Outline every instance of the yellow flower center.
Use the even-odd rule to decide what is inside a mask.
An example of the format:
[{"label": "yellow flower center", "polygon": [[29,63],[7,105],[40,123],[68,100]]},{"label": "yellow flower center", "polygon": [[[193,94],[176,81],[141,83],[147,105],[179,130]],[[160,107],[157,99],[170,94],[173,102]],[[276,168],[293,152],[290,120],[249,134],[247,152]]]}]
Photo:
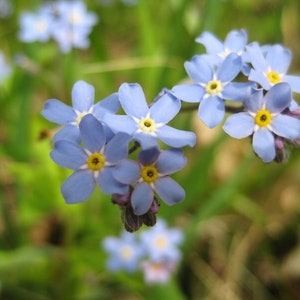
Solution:
[{"label": "yellow flower center", "polygon": [[104,166],[105,160],[103,155],[99,153],[92,153],[88,158],[87,162],[88,168],[94,171],[98,171],[99,170]]},{"label": "yellow flower center", "polygon": [[271,71],[267,73],[267,79],[273,84],[275,84],[281,82],[281,77],[277,72]]},{"label": "yellow flower center", "polygon": [[255,122],[258,126],[263,127],[264,127],[270,124],[272,120],[272,118],[271,114],[268,110],[262,109],[258,111],[255,116]]},{"label": "yellow flower center", "polygon": [[125,246],[121,249],[120,253],[122,258],[126,260],[131,259],[134,253],[133,249],[131,249],[133,248],[129,246]]},{"label": "yellow flower center", "polygon": [[216,80],[211,80],[213,81],[208,82],[206,86],[206,91],[208,94],[215,95],[221,92],[223,87],[222,88],[222,83],[220,81]]},{"label": "yellow flower center", "polygon": [[155,244],[157,248],[162,249],[166,248],[168,243],[167,244],[167,240],[166,240],[165,236],[160,236],[155,240]]},{"label": "yellow flower center", "polygon": [[144,118],[140,120],[139,125],[139,129],[145,132],[150,133],[154,132],[156,130],[156,126],[154,120],[153,120],[150,118]]},{"label": "yellow flower center", "polygon": [[144,166],[141,171],[141,176],[144,182],[151,183],[155,182],[156,181],[158,177],[158,173],[157,169],[153,166],[151,165],[147,165],[149,166]]},{"label": "yellow flower center", "polygon": [[82,119],[85,115],[89,114],[89,112],[81,112],[79,113],[78,113],[76,118],[75,121],[76,125],[78,125],[78,127]]}]

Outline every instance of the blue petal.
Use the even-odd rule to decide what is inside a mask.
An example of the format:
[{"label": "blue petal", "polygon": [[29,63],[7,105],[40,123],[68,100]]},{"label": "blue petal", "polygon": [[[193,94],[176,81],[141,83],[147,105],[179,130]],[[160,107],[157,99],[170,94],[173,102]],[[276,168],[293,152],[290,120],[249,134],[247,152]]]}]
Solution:
[{"label": "blue petal", "polygon": [[55,134],[53,138],[53,142],[55,143],[60,140],[68,140],[78,144],[81,142],[80,132],[79,131],[79,127],[74,125],[67,125],[61,129]]},{"label": "blue petal", "polygon": [[279,136],[289,139],[295,139],[300,137],[300,120],[286,115],[279,115],[275,117],[274,117],[271,125],[273,132]]},{"label": "blue petal", "polygon": [[160,174],[164,175],[168,175],[176,172],[183,168],[186,165],[187,159],[183,154],[183,153],[182,149],[175,148],[171,148],[161,152],[155,165],[155,166]]},{"label": "blue petal", "polygon": [[220,66],[216,73],[217,79],[221,81],[222,82],[228,82],[233,80],[238,74],[241,70],[242,66],[242,62],[241,57],[234,53],[229,54]]},{"label": "blue petal", "polygon": [[266,56],[266,60],[271,68],[272,71],[275,71],[279,73],[286,73],[290,65],[291,61],[291,52],[287,49],[282,46],[283,45],[276,44],[278,45],[273,45],[268,48],[268,51]]},{"label": "blue petal", "polygon": [[137,130],[137,125],[135,121],[130,117],[126,115],[117,115],[110,113],[106,113],[103,117],[102,121],[115,133],[120,132],[124,132],[130,135]]},{"label": "blue petal", "polygon": [[282,80],[290,84],[292,91],[297,92],[295,93],[300,93],[300,76],[291,75],[287,75],[283,77]]},{"label": "blue petal", "polygon": [[220,53],[224,51],[224,46],[222,42],[216,36],[211,33],[207,31],[204,31],[200,36],[196,38],[196,42],[203,44],[205,46],[207,53]]},{"label": "blue petal", "polygon": [[249,57],[250,62],[255,70],[260,72],[264,72],[267,71],[268,66],[266,60],[258,43],[256,42],[252,42],[254,43],[251,43],[246,46],[247,56],[248,57]]},{"label": "blue petal", "polygon": [[101,121],[103,117],[106,112],[115,113],[119,110],[120,106],[119,97],[118,98],[118,93],[114,93],[109,96],[95,104],[93,109],[93,113],[97,119]]},{"label": "blue petal", "polygon": [[121,183],[115,179],[114,174],[114,168],[112,167],[105,167],[98,173],[100,174],[96,177],[96,181],[100,188],[103,192],[105,194],[118,194],[123,195],[127,193],[128,191],[128,185],[126,184]]},{"label": "blue petal", "polygon": [[181,100],[186,102],[195,103],[200,102],[205,92],[204,88],[198,84],[193,84],[187,85],[189,84],[185,84],[183,85],[177,85],[172,88],[172,92],[175,96]]},{"label": "blue petal", "polygon": [[78,145],[69,141],[61,140],[54,144],[54,150],[51,151],[50,155],[54,162],[63,167],[76,170],[77,169],[78,169],[85,164],[86,164],[87,159],[87,155],[82,148]]},{"label": "blue petal", "polygon": [[164,95],[151,105],[149,112],[150,112],[150,118],[154,120],[155,122],[160,123],[164,123],[164,124],[168,122],[176,116],[179,111],[181,107],[181,101],[177,98],[176,98],[171,94],[168,93]]},{"label": "blue petal", "polygon": [[56,99],[50,99],[45,102],[43,110],[41,111],[41,115],[46,119],[51,122],[63,125],[66,125],[72,123],[76,118],[76,114],[72,108],[71,107]]},{"label": "blue petal", "polygon": [[158,146],[158,142],[157,137],[153,136],[148,133],[141,132],[137,132],[132,135],[132,139],[138,142],[140,145],[142,149],[148,149],[153,147],[157,147]]},{"label": "blue petal", "polygon": [[154,147],[149,149],[141,151],[140,151],[138,155],[138,159],[139,163],[140,163],[144,166],[154,164],[158,158],[160,154],[161,153],[157,147]]},{"label": "blue petal", "polygon": [[120,102],[125,112],[128,116],[134,116],[139,118],[144,117],[147,115],[149,109],[147,103],[144,93],[140,85],[136,83],[131,84],[125,83],[124,83],[120,86],[119,91],[119,96]]},{"label": "blue petal", "polygon": [[79,125],[80,133],[82,141],[86,149],[87,149],[93,153],[95,152],[99,152],[105,144],[106,140],[104,131],[103,126],[92,114],[86,114],[82,119]]},{"label": "blue petal", "polygon": [[225,40],[224,44],[225,48],[229,49],[233,52],[237,53],[242,50],[245,46],[247,42],[247,32],[243,29],[239,31],[237,30],[233,30],[229,32]]},{"label": "blue petal", "polygon": [[266,128],[259,128],[253,135],[253,142],[252,140],[253,148],[254,150],[261,159],[265,162],[270,162],[274,159],[276,154],[275,149],[275,143],[273,134]]},{"label": "blue petal", "polygon": [[223,100],[216,96],[212,96],[212,97],[205,98],[201,101],[198,112],[198,117],[205,123],[207,127],[212,128],[216,126],[221,123],[225,115],[225,105]]},{"label": "blue petal", "polygon": [[115,135],[107,144],[104,151],[104,155],[107,161],[111,163],[115,163],[122,159],[127,157],[128,155],[128,145],[130,140],[130,136],[128,134],[119,132]]},{"label": "blue petal", "polygon": [[224,86],[224,87],[222,91],[222,95],[224,98],[225,99],[235,101],[243,101],[247,95],[250,95],[253,88],[254,87],[256,86],[255,83],[249,82],[231,82]]},{"label": "blue petal", "polygon": [[93,104],[94,102],[94,87],[91,85],[82,80],[78,80],[74,85],[72,91],[72,100],[73,108],[79,111],[80,112],[85,112],[89,110]]},{"label": "blue petal", "polygon": [[188,61],[184,63],[185,68],[188,74],[192,80],[196,83],[206,83],[213,79],[213,69],[209,63],[205,59],[205,58],[199,55],[195,55],[192,59],[191,61]]},{"label": "blue petal", "polygon": [[241,112],[241,113],[234,114],[228,117],[223,126],[224,131],[229,135],[235,138],[244,138],[252,134],[255,126],[254,118],[249,115],[249,114],[245,112]]},{"label": "blue petal", "polygon": [[290,105],[292,99],[292,95],[290,85],[286,83],[279,83],[275,85],[266,93],[264,100],[266,104],[266,109],[267,109],[273,113],[277,113],[281,112]]},{"label": "blue petal", "polygon": [[132,184],[136,183],[141,176],[140,174],[141,170],[139,164],[136,162],[131,160],[125,159],[120,161],[114,169],[113,172],[113,176],[120,182],[124,184]]},{"label": "blue petal", "polygon": [[131,203],[134,211],[134,214],[139,216],[144,214],[149,210],[154,199],[154,195],[152,190],[149,184],[142,182],[136,186],[132,193],[131,199]]},{"label": "blue petal", "polygon": [[192,147],[195,145],[196,141],[196,136],[193,132],[175,129],[175,128],[165,125],[158,130],[157,134],[158,138],[166,144],[172,147],[178,148],[186,146]]},{"label": "blue petal", "polygon": [[69,177],[64,181],[61,187],[61,191],[66,202],[66,203],[71,204],[79,203],[84,201],[90,197],[94,189],[96,184],[94,178],[93,172],[89,170],[82,170],[74,172],[70,177]]},{"label": "blue petal", "polygon": [[252,94],[247,94],[245,100],[244,98],[243,103],[246,109],[251,112],[257,112],[262,107],[264,99],[263,96],[263,89],[253,90]]},{"label": "blue petal", "polygon": [[269,81],[266,77],[261,71],[256,71],[258,70],[251,69],[248,78],[249,80],[260,84],[265,90],[269,90],[271,87],[271,85]]},{"label": "blue petal", "polygon": [[178,203],[182,201],[185,197],[185,192],[183,188],[175,181],[171,178],[167,176],[166,177],[162,177],[156,180],[154,184],[154,187],[155,191],[162,200],[168,205],[173,205]]}]

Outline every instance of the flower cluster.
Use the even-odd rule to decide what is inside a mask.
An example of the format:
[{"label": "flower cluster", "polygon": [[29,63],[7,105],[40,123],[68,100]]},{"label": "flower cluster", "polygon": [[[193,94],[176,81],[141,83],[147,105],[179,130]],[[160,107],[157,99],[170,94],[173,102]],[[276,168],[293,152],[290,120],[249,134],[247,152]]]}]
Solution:
[{"label": "flower cluster", "polygon": [[181,253],[179,247],[183,240],[183,232],[178,228],[168,228],[166,223],[162,219],[158,219],[156,226],[145,230],[137,234],[131,234],[125,231],[122,232],[120,237],[106,237],[102,242],[103,249],[110,255],[107,261],[107,269],[113,272],[120,271],[125,271],[131,273],[139,271],[143,272],[145,282],[148,284],[155,283],[166,283],[175,271],[181,258]]},{"label": "flower cluster", "polygon": [[51,38],[52,38],[58,43],[61,50],[64,53],[70,52],[71,47],[83,49],[89,46],[88,36],[91,31],[93,26],[97,23],[98,19],[97,15],[91,12],[88,12],[84,2],[80,1],[59,1],[49,4],[44,4],[40,6],[37,12],[32,12],[26,11],[21,14],[19,19],[20,25],[19,39],[24,42],[35,42],[33,41],[46,42]]},{"label": "flower cluster", "polygon": [[[172,88],[173,95],[185,102],[199,103],[198,112],[198,117],[210,128],[217,126],[225,119],[225,112],[235,112],[227,118],[223,127],[224,131],[231,136],[240,139],[251,135],[254,152],[265,162],[282,161],[286,155],[286,144],[298,144],[300,133],[299,106],[293,98],[293,93],[300,93],[300,76],[288,75],[287,73],[292,58],[290,50],[278,44],[261,46],[256,42],[247,44],[247,34],[245,30],[231,30],[223,42],[209,32],[202,33],[196,40],[206,48],[206,54],[196,55],[189,61],[185,63],[186,70],[193,83],[184,85],[177,85]],[[239,102],[241,106],[238,110],[235,106],[225,106],[228,101]],[[239,76],[242,82],[232,82]]]},{"label": "flower cluster", "polygon": [[[210,129],[219,125],[226,119],[226,113],[230,113],[222,127],[226,133],[235,138],[251,137],[254,152],[265,162],[277,161],[282,162],[287,156],[287,145],[300,145],[300,109],[292,94],[300,92],[300,77],[287,74],[291,59],[291,52],[280,44],[261,46],[256,42],[247,44],[247,33],[243,30],[232,30],[223,42],[209,32],[204,32],[195,40],[205,46],[206,54],[196,55],[184,64],[192,83],[176,85],[170,89],[163,88],[152,103],[148,104],[142,88],[138,83],[122,83],[117,92],[94,104],[94,87],[83,81],[79,81],[74,84],[72,92],[73,108],[56,99],[51,99],[46,102],[42,114],[46,119],[63,126],[54,136],[54,149],[51,153],[52,158],[58,165],[75,170],[73,174],[63,183],[61,190],[67,203],[77,203],[86,200],[92,193],[96,184],[100,187],[103,193],[112,195],[112,201],[121,208],[123,222],[127,231],[136,231],[144,224],[150,226],[155,224],[157,211],[161,200],[168,205],[179,203],[185,198],[185,190],[169,176],[182,169],[186,163],[182,147],[195,145],[196,137],[194,133],[171,127],[169,123],[181,110],[182,101],[196,103],[199,117]],[[118,114],[119,107],[126,114]],[[133,158],[128,156],[134,152]]]}]

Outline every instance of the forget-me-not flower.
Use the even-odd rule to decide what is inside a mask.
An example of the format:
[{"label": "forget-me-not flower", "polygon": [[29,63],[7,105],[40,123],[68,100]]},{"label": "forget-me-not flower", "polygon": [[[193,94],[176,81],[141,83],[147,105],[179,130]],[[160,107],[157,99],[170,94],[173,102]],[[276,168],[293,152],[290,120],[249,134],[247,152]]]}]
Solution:
[{"label": "forget-me-not flower", "polygon": [[244,101],[244,105],[247,111],[234,114],[228,117],[223,127],[224,131],[234,138],[243,138],[253,134],[252,141],[253,148],[256,154],[265,162],[271,162],[276,157],[275,135],[287,139],[295,139],[300,137],[300,120],[298,119],[283,113],[290,105],[292,98],[290,85],[286,83],[279,83],[270,88],[270,89],[265,96],[262,89],[256,90],[252,95],[248,95]]},{"label": "forget-me-not flower", "polygon": [[172,89],[172,93],[181,100],[188,102],[200,103],[198,111],[198,117],[210,128],[217,126],[223,119],[225,115],[225,105],[224,100],[241,101],[249,90],[250,86],[253,86],[253,83],[230,82],[240,73],[242,66],[242,61],[241,57],[234,53],[230,53],[215,71],[211,64],[201,55],[197,55],[193,57],[191,61],[185,63],[185,67],[188,74],[195,84],[185,84],[174,86]]},{"label": "forget-me-not flower", "polygon": [[[102,100],[94,104],[94,87],[81,79],[74,84],[72,91],[72,100],[73,108],[58,100],[54,99],[47,100],[41,113],[43,117],[50,121],[65,126],[61,129],[60,129],[54,137],[54,142],[55,142],[61,139],[67,139],[73,141],[80,142],[79,125],[83,117],[87,114],[93,114],[100,122],[106,112],[116,113],[120,106],[117,93],[114,93]],[[105,130],[108,135],[111,134],[109,129],[105,125]]]},{"label": "forget-me-not flower", "polygon": [[113,176],[113,171],[118,161],[127,157],[128,153],[128,145],[130,138],[126,133],[118,133],[106,144],[106,138],[102,124],[91,114],[87,114],[82,119],[79,125],[80,136],[84,146],[83,147],[73,142],[66,140],[60,140],[54,144],[54,148],[51,152],[51,158],[60,166],[74,170],[73,174],[65,180],[61,187],[61,191],[66,202],[70,204],[81,202],[89,198],[97,183],[104,194],[124,194],[128,192],[128,186],[117,181]]},{"label": "forget-me-not flower", "polygon": [[185,196],[185,190],[175,181],[169,175],[176,172],[184,167],[186,163],[186,158],[183,154],[182,150],[177,148],[172,148],[162,151],[155,147],[145,150],[140,151],[138,157],[138,162],[127,159],[120,161],[114,171],[114,175],[117,180],[125,184],[135,185],[131,196],[131,204],[135,214],[140,215],[147,213],[151,206],[154,198],[154,191],[167,205],[172,205],[181,202]]},{"label": "forget-me-not flower", "polygon": [[144,249],[140,243],[136,239],[136,235],[123,231],[120,238],[112,237],[108,237],[103,240],[102,246],[106,252],[110,254],[109,258],[106,264],[108,270],[113,271],[126,270],[124,271],[132,272],[136,271],[139,267],[140,259],[145,253]]},{"label": "forget-me-not flower", "polygon": [[181,106],[181,101],[169,93],[166,92],[149,107],[147,103],[142,89],[140,85],[135,83],[133,84],[123,83],[120,87],[118,93],[120,102],[123,109],[127,115],[120,115],[108,114],[104,115],[103,120],[112,130],[114,132],[125,132],[132,136],[132,139],[137,141],[144,150],[158,145],[158,139],[172,147],[194,146],[196,139],[194,132],[185,131],[176,129],[167,125],[166,124],[177,115]]}]

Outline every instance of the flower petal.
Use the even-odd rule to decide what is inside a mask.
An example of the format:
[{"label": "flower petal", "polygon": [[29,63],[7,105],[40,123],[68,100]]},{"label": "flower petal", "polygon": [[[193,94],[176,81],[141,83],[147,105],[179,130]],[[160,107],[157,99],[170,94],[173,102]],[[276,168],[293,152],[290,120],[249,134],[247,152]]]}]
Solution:
[{"label": "flower petal", "polygon": [[135,131],[137,130],[137,125],[135,121],[130,117],[126,115],[117,115],[110,113],[106,113],[103,117],[102,121],[115,133],[120,132],[124,132],[130,135]]},{"label": "flower petal", "polygon": [[62,128],[55,134],[53,138],[53,142],[55,143],[60,140],[66,140],[71,141],[78,144],[81,142],[80,132],[79,131],[79,127],[74,125],[67,125]]},{"label": "flower petal", "polygon": [[70,177],[69,177],[64,181],[61,187],[61,191],[66,202],[66,203],[71,204],[79,203],[84,201],[90,197],[95,187],[95,182],[93,174],[94,173],[89,170],[82,170],[74,172]]},{"label": "flower petal", "polygon": [[158,142],[157,137],[150,134],[151,133],[140,132],[136,132],[132,135],[132,139],[138,142],[140,145],[142,149],[147,149],[151,148],[156,147],[158,146]]},{"label": "flower petal", "polygon": [[198,84],[184,84],[182,85],[177,85],[172,88],[172,93],[179,99],[186,102],[195,103],[200,102],[205,92],[204,88]]},{"label": "flower petal", "polygon": [[155,189],[155,191],[162,200],[168,205],[173,205],[178,203],[182,201],[185,197],[185,190],[175,181],[171,178],[167,176],[165,177],[161,177],[155,181],[154,185]]},{"label": "flower petal", "polygon": [[141,176],[140,174],[141,170],[139,164],[136,162],[132,160],[126,159],[120,161],[114,169],[113,172],[113,176],[120,182],[124,184],[132,184],[136,183]]},{"label": "flower petal", "polygon": [[248,78],[249,80],[260,84],[265,90],[269,90],[271,87],[271,85],[269,81],[266,77],[261,71],[256,71],[258,70],[251,69]]},{"label": "flower petal", "polygon": [[87,149],[93,153],[95,152],[99,152],[105,144],[106,140],[104,131],[103,126],[92,114],[86,114],[82,119],[79,125],[79,128],[82,141],[86,149]]},{"label": "flower petal", "polygon": [[264,100],[266,104],[266,108],[273,113],[277,113],[281,112],[290,105],[292,98],[291,88],[290,88],[289,84],[285,83],[279,83],[275,85],[265,94]]},{"label": "flower petal", "polygon": [[157,147],[154,147],[149,149],[141,151],[140,151],[138,155],[138,159],[139,163],[140,163],[144,166],[154,164],[158,158],[161,153]]},{"label": "flower petal", "polygon": [[257,42],[252,42],[254,43],[251,43],[246,46],[247,56],[249,58],[250,62],[255,70],[260,72],[264,72],[267,71],[268,66],[265,58],[262,52],[261,48]]},{"label": "flower petal", "polygon": [[264,100],[263,96],[263,89],[255,89],[257,90],[252,90],[250,94],[248,93],[246,94],[244,100],[243,98],[243,103],[246,109],[251,112],[257,112],[263,105]]},{"label": "flower petal", "polygon": [[275,117],[274,117],[271,125],[273,132],[279,136],[289,139],[295,139],[300,137],[300,120],[296,118],[290,116],[284,115],[279,115]]},{"label": "flower petal", "polygon": [[119,91],[119,96],[120,102],[125,112],[128,116],[132,116],[140,118],[146,116],[149,110],[145,96],[141,86],[139,84],[135,83],[132,84],[124,83],[120,86]]},{"label": "flower petal", "polygon": [[166,93],[160,98],[152,104],[149,111],[150,113],[150,118],[154,120],[155,122],[160,123],[167,123],[177,115],[181,107],[181,101],[170,93]]},{"label": "flower petal", "polygon": [[111,163],[115,163],[122,159],[127,157],[128,155],[128,145],[130,140],[130,136],[128,134],[120,132],[115,135],[107,144],[104,151],[104,155],[107,161]]},{"label": "flower petal", "polygon": [[290,84],[292,91],[297,92],[295,93],[300,93],[300,76],[291,75],[287,75],[282,78],[283,80],[284,81]]},{"label": "flower petal", "polygon": [[192,147],[195,145],[196,141],[196,137],[195,133],[189,131],[179,130],[174,128],[167,125],[166,125],[162,127],[161,127],[157,133],[158,138],[166,144],[172,147],[178,148],[186,146]]},{"label": "flower petal", "polygon": [[51,151],[50,155],[53,161],[59,165],[63,167],[75,170],[80,168],[82,165],[86,164],[87,159],[87,155],[83,149],[78,145],[72,142],[64,140],[61,140],[54,144],[54,150]]},{"label": "flower petal", "polygon": [[183,153],[182,149],[174,148],[170,148],[166,150],[161,152],[155,165],[155,166],[160,174],[164,175],[168,175],[176,172],[181,169],[186,165],[187,159],[183,154]]},{"label": "flower petal", "polygon": [[257,155],[265,162],[270,162],[274,159],[276,154],[275,150],[275,146],[274,135],[266,128],[260,128],[253,134],[253,138],[252,145],[253,143],[253,148]]},{"label": "flower petal", "polygon": [[118,93],[113,93],[104,99],[95,104],[93,109],[93,113],[97,119],[101,121],[103,117],[106,112],[115,113],[119,110],[120,106],[119,97],[118,98]]},{"label": "flower petal", "polygon": [[249,115],[249,114],[245,112],[240,112],[242,113],[237,113],[232,115],[227,118],[224,125],[223,126],[223,130],[229,135],[235,138],[241,139],[246,137],[252,134],[255,126],[254,118]]},{"label": "flower petal", "polygon": [[292,56],[291,55],[291,51],[283,47],[282,45],[277,44],[269,47],[268,50],[266,57],[266,61],[267,61],[272,71],[275,71],[279,73],[283,73],[285,74],[287,72],[290,65]]},{"label": "flower petal", "polygon": [[82,80],[78,80],[74,85],[72,91],[72,100],[73,108],[79,111],[80,112],[85,112],[89,110],[93,104],[94,102],[94,87],[91,85]]},{"label": "flower petal", "polygon": [[71,107],[56,99],[50,99],[45,102],[43,110],[41,111],[41,115],[47,120],[57,124],[66,125],[71,123],[75,120],[76,116],[76,114],[73,109]]},{"label": "flower petal", "polygon": [[197,42],[204,45],[207,53],[212,53],[212,54],[216,53],[220,53],[224,51],[224,46],[221,40],[219,39],[214,35],[210,32],[206,31],[196,38],[196,42]]},{"label": "flower petal", "polygon": [[224,99],[235,101],[240,101],[242,102],[246,96],[251,94],[252,89],[256,86],[255,83],[249,82],[231,82],[224,86],[222,93],[222,97],[223,95]]},{"label": "flower petal", "polygon": [[199,55],[195,55],[192,59],[191,61],[188,61],[184,63],[185,68],[188,74],[192,80],[196,83],[206,83],[213,79],[213,70],[209,63],[203,57]]},{"label": "flower petal", "polygon": [[207,127],[212,128],[216,126],[220,123],[221,123],[225,115],[225,105],[223,100],[216,96],[212,96],[212,97],[205,98],[201,101],[198,112],[198,117],[205,123]]},{"label": "flower petal", "polygon": [[139,216],[145,214],[150,208],[154,198],[154,195],[152,190],[149,184],[143,182],[138,184],[135,188],[132,193],[131,199],[131,203],[134,211],[134,214]]},{"label": "flower petal", "polygon": [[100,171],[98,176],[96,177],[96,181],[100,188],[104,194],[118,194],[123,195],[127,193],[128,191],[128,185],[126,184],[121,183],[115,179],[114,174],[114,168],[112,167],[105,167]]},{"label": "flower petal", "polygon": [[225,59],[217,71],[216,75],[217,79],[221,81],[222,82],[228,82],[233,80],[238,74],[241,70],[242,66],[242,61],[240,56],[239,56],[235,53],[230,53]]},{"label": "flower petal", "polygon": [[239,31],[238,30],[234,30],[230,31],[226,37],[225,42],[224,40],[224,45],[226,49],[230,49],[233,52],[237,53],[241,51],[245,46],[247,42],[247,32],[243,29]]}]

